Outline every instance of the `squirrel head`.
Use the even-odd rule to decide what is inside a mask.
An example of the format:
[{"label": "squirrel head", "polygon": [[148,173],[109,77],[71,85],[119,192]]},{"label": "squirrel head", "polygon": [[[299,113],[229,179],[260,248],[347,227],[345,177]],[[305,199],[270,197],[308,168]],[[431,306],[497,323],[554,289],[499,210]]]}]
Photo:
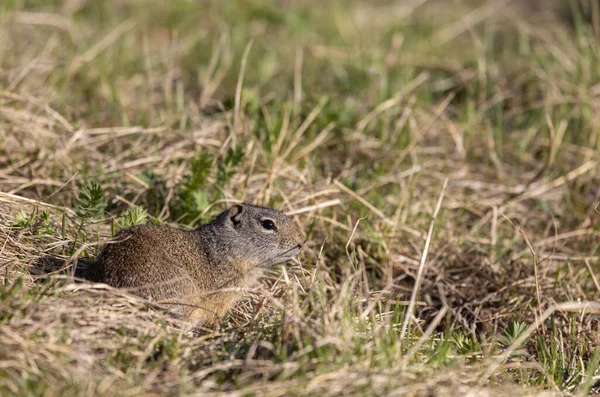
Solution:
[{"label": "squirrel head", "polygon": [[286,262],[297,255],[306,241],[306,237],[296,223],[282,212],[269,208],[257,206],[245,203],[241,203],[234,206],[220,214],[216,221],[223,227],[228,230],[227,234],[229,238],[230,255],[236,256],[251,267],[267,267]]}]

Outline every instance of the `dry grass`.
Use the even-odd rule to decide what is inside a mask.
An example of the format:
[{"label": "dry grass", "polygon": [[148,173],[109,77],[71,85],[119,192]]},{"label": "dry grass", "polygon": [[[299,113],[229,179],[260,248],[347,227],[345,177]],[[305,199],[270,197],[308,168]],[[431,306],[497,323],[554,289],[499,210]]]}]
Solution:
[{"label": "dry grass", "polygon": [[[600,296],[600,211],[600,49],[594,4],[582,1],[583,13],[560,4],[533,16],[534,1],[516,6],[499,1],[446,3],[437,1],[389,2],[282,2],[220,3],[121,1],[10,2],[0,8],[0,391],[4,395],[270,395],[318,395],[495,396],[588,395],[598,390],[600,330],[597,303]],[[116,229],[136,217],[128,208],[143,206],[152,221],[192,226],[237,201],[251,201],[288,211],[308,233],[309,245],[296,263],[275,270],[241,302],[217,333],[193,333],[165,311],[107,286],[73,283],[67,271],[40,277],[38,266],[48,255],[73,264],[76,258],[92,257]],[[80,195],[97,179],[107,204],[98,216]]]}]

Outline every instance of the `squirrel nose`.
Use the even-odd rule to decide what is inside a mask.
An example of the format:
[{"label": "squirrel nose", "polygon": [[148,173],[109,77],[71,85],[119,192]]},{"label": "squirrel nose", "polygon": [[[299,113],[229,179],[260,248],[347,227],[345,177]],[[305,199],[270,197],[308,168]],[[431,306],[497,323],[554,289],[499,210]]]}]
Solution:
[{"label": "squirrel nose", "polygon": [[307,240],[308,239],[303,236],[297,240],[297,247],[300,248],[301,248],[306,244]]},{"label": "squirrel nose", "polygon": [[298,243],[299,246],[301,246],[305,245],[307,241],[307,237],[304,233],[300,227],[297,227],[296,239],[295,239]]}]

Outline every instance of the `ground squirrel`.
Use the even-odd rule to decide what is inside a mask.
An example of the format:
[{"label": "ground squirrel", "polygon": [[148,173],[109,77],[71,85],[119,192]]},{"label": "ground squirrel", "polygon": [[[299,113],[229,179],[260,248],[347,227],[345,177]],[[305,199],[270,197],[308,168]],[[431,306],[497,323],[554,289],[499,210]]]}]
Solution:
[{"label": "ground squirrel", "polygon": [[213,324],[218,318],[222,318],[234,303],[241,297],[243,288],[247,287],[260,276],[261,270],[285,262],[298,254],[306,240],[300,228],[285,214],[273,209],[243,203],[233,206],[219,215],[211,222],[189,231],[167,226],[147,225],[138,225],[119,231],[111,242],[104,247],[95,262],[82,269],[81,277],[91,281],[100,282],[119,288],[126,288],[132,293],[159,303],[167,303],[190,320],[198,324]]}]

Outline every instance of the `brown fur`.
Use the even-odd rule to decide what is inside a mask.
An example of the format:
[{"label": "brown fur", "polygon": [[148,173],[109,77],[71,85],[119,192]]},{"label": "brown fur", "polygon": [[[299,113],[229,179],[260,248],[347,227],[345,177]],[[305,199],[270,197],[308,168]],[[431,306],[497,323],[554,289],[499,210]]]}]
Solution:
[{"label": "brown fur", "polygon": [[[243,293],[242,289],[252,283],[260,274],[260,270],[288,260],[297,254],[305,241],[305,236],[297,225],[284,214],[273,209],[251,205],[244,203],[233,207],[222,213],[213,221],[189,232],[168,226],[144,225],[135,226],[119,231],[113,240],[103,248],[96,262],[83,271],[83,278],[97,282],[102,282],[118,288],[126,288],[132,293],[159,303],[171,304],[190,320],[202,324],[210,324],[223,317]],[[268,220],[272,221],[276,229],[268,230],[269,225]]]}]

